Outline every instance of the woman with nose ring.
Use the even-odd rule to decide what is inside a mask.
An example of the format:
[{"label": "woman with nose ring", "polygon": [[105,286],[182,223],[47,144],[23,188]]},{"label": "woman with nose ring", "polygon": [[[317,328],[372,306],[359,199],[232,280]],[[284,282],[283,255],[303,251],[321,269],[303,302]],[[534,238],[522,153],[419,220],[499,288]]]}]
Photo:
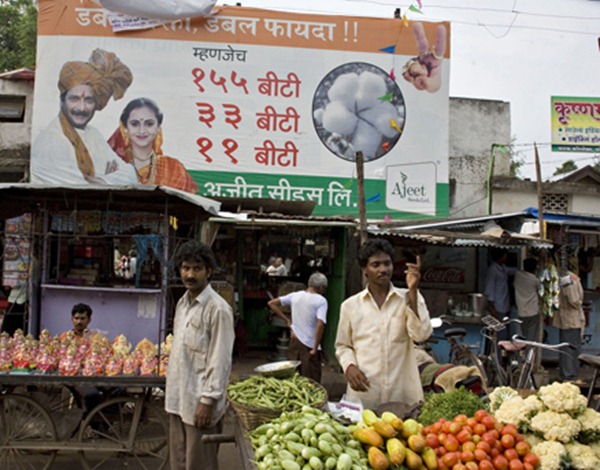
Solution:
[{"label": "woman with nose ring", "polygon": [[108,140],[110,146],[124,161],[133,165],[139,184],[151,184],[167,186],[193,193],[198,193],[198,187],[181,162],[176,159],[164,155],[162,151],[162,126],[163,115],[158,106],[154,101],[148,98],[137,98],[128,103],[121,114],[119,127]]}]

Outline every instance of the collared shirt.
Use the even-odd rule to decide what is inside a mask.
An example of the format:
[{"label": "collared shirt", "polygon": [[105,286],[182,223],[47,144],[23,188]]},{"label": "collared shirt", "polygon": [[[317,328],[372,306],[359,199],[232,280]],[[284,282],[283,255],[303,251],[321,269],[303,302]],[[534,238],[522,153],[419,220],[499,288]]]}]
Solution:
[{"label": "collared shirt", "polygon": [[208,284],[191,303],[187,293],[178,301],[174,322],[173,339],[166,379],[165,409],[169,413],[179,415],[184,423],[194,426],[194,418],[196,407],[201,402],[212,406],[211,426],[217,424],[226,411],[226,393],[231,369],[234,334],[232,309],[220,295]]},{"label": "collared shirt", "polygon": [[584,292],[579,277],[573,273],[569,272],[571,280],[571,284],[560,288],[559,299],[559,309],[553,317],[552,325],[557,328],[562,329],[579,329],[585,327],[585,318],[583,312],[582,305],[584,298]]},{"label": "collared shirt", "polygon": [[280,297],[281,306],[291,306],[292,322],[292,330],[297,337],[306,347],[314,348],[316,327],[319,319],[326,325],[327,319],[327,312],[328,304],[326,299],[320,294],[315,292],[299,291]]},{"label": "collared shirt", "polygon": [[[55,118],[37,137],[33,143],[31,153],[31,181],[35,183],[72,184],[89,184],[83,175],[78,166],[74,147],[65,135],[60,124],[59,118]],[[100,132],[88,124],[84,129],[76,129],[88,151],[94,166],[95,176],[103,179],[107,184],[120,185],[137,184],[137,177],[133,166],[122,161],[112,150]],[[107,165],[113,161],[117,161],[118,169],[112,173],[106,174]]]},{"label": "collared shirt", "polygon": [[507,267],[503,264],[499,264],[494,262],[488,268],[484,293],[489,301],[494,303],[495,311],[501,313],[509,313],[511,308],[508,281],[508,276],[516,273],[516,268],[512,268]]},{"label": "collared shirt", "polygon": [[515,293],[515,302],[517,306],[519,316],[524,317],[531,317],[539,314],[539,299],[538,290],[540,283],[540,281],[538,277],[532,273],[525,271],[518,271],[515,275],[514,283]]},{"label": "collared shirt", "polygon": [[374,409],[382,403],[397,401],[407,404],[413,404],[424,398],[417,363],[414,341],[424,341],[431,335],[432,329],[428,310],[421,294],[418,295],[418,315],[409,308],[407,301],[408,289],[401,289],[390,285],[390,290],[380,309],[368,288],[342,302],[335,345],[337,358],[344,371],[352,364],[356,365],[367,377],[371,384],[368,392],[357,392],[347,385],[346,398],[352,401],[362,400],[363,406]]}]

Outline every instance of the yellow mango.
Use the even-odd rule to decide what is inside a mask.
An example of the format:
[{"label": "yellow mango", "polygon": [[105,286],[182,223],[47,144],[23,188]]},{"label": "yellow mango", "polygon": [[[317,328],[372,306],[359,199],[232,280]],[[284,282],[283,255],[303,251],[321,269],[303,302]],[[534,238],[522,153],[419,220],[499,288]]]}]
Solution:
[{"label": "yellow mango", "polygon": [[426,446],[426,444],[425,440],[423,436],[419,434],[414,434],[410,436],[409,435],[407,442],[409,448],[417,453],[421,453]]},{"label": "yellow mango", "polygon": [[438,466],[438,463],[435,451],[430,447],[425,447],[421,453],[421,457],[425,465],[428,470],[437,470]]},{"label": "yellow mango", "polygon": [[403,422],[402,433],[402,438],[403,436],[406,440],[407,439],[412,435],[418,434],[420,431],[419,423],[415,420],[413,419],[408,419]]},{"label": "yellow mango", "polygon": [[371,427],[363,429],[357,429],[353,434],[353,438],[364,444],[376,447],[380,447],[384,445],[383,437],[378,433]]},{"label": "yellow mango", "polygon": [[422,458],[416,453],[409,448],[406,448],[406,456],[404,464],[411,470],[420,470],[420,468],[423,464]]},{"label": "yellow mango", "polygon": [[376,432],[386,439],[391,438],[396,436],[397,432],[392,425],[382,420],[379,420],[372,424],[372,426]]},{"label": "yellow mango", "polygon": [[377,421],[378,421],[378,417],[377,416],[373,411],[368,409],[364,409],[362,413],[362,419],[364,423],[368,426],[370,426]]},{"label": "yellow mango", "polygon": [[401,431],[403,427],[403,422],[401,418],[400,418],[392,412],[387,411],[382,413],[381,418],[384,421],[392,425],[393,428],[397,431]]},{"label": "yellow mango", "polygon": [[399,439],[395,438],[391,438],[386,441],[386,447],[389,457],[390,462],[394,465],[400,465],[404,462],[406,455],[406,449],[404,445]]},{"label": "yellow mango", "polygon": [[368,453],[368,461],[370,466],[375,470],[388,470],[390,463],[388,459],[384,453],[379,449],[375,447],[370,447]]}]

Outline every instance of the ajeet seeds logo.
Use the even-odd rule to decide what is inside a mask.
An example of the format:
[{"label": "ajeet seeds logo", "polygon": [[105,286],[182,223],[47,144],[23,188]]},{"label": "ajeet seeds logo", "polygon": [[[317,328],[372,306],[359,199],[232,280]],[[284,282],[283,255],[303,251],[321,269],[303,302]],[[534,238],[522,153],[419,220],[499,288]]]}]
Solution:
[{"label": "ajeet seeds logo", "polygon": [[391,166],[387,167],[386,191],[386,204],[388,208],[403,211],[420,213],[430,215],[435,215],[436,211],[436,166],[432,163],[425,163],[421,164],[401,165]]}]

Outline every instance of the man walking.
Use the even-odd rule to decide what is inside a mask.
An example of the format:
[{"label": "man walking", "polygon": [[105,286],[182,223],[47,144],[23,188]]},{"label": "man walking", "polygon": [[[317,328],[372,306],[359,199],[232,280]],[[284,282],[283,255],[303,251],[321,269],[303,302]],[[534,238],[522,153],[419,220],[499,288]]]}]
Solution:
[{"label": "man walking", "polygon": [[[327,320],[327,313],[328,303],[324,296],[328,283],[326,275],[317,272],[312,274],[308,281],[308,288],[303,291],[295,292],[270,300],[267,305],[272,311],[286,322],[291,331],[290,343],[288,350],[288,359],[293,360],[301,360],[300,374],[320,382],[322,373],[321,356],[321,344]],[[291,319],[281,309],[286,306],[291,306]]]},{"label": "man walking", "polygon": [[230,306],[209,284],[210,277],[216,266],[215,256],[209,246],[196,241],[190,241],[183,244],[177,252],[176,261],[186,292],[177,304],[174,322],[173,341],[166,381],[165,407],[169,416],[170,438],[170,461],[172,470],[218,470],[217,444],[202,443],[202,436],[208,434],[219,434],[222,430],[222,421],[226,408],[226,394],[232,362],[232,352],[234,340],[233,314]]},{"label": "man walking", "polygon": [[100,132],[89,124],[96,111],[103,110],[111,96],[116,100],[121,98],[132,81],[131,71],[114,54],[100,49],[95,49],[88,62],[74,61],[65,63],[61,69],[58,85],[60,92],[60,113],[37,137],[33,143],[31,155],[31,181],[35,183],[65,184],[69,185],[86,184],[112,184],[116,185],[137,184],[137,179],[133,166],[125,164],[115,155]]},{"label": "man walking", "polygon": [[528,257],[523,262],[523,269],[516,272],[514,281],[515,295],[515,301],[518,311],[518,315],[521,322],[521,331],[523,336],[530,341],[538,341],[539,316],[539,296],[538,291],[540,284],[540,280],[536,275],[537,268],[538,264],[536,258]]}]

